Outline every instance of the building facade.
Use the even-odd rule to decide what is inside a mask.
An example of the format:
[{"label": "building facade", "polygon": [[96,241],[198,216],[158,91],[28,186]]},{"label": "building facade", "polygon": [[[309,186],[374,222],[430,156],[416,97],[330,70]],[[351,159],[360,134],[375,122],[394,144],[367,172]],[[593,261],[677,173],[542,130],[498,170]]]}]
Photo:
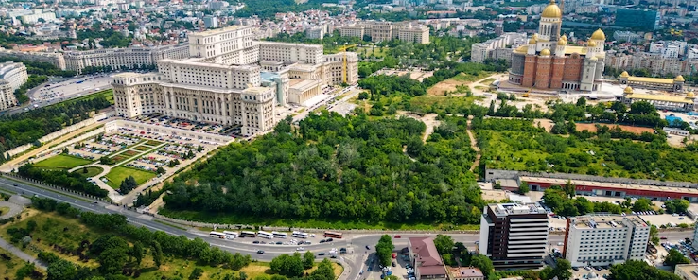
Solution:
[{"label": "building facade", "polygon": [[680,75],[673,79],[648,78],[642,77],[638,77],[630,76],[627,71],[623,71],[618,78],[620,84],[642,88],[667,91],[672,92],[684,92],[684,87],[685,79]]},{"label": "building facade", "polygon": [[117,115],[133,117],[143,114],[159,113],[169,116],[197,121],[221,124],[226,126],[241,125],[243,135],[253,135],[271,130],[275,124],[275,107],[279,105],[285,106],[288,102],[301,104],[313,97],[322,94],[323,87],[339,84],[345,79],[350,84],[357,83],[357,55],[353,53],[342,53],[324,56],[321,45],[293,44],[253,41],[252,29],[248,27],[233,26],[225,28],[195,33],[189,37],[188,49],[192,57],[184,60],[162,59],[158,61],[158,73],[144,74],[125,73],[113,76],[115,108]]},{"label": "building facade", "polygon": [[63,55],[59,53],[39,52],[18,51],[0,48],[0,57],[7,59],[14,59],[30,61],[45,62],[50,63],[54,65],[58,68],[62,70],[66,70],[66,64]]},{"label": "building facade", "polygon": [[549,230],[549,224],[546,210],[540,204],[499,203],[485,206],[481,219],[479,241],[479,253],[490,257],[496,269],[501,270],[520,270],[540,268],[543,264],[543,257],[547,252]]},{"label": "building facade", "polygon": [[697,264],[677,264],[674,270],[674,274],[678,275],[681,279],[686,280],[698,280],[698,268]]},{"label": "building facade", "polygon": [[366,35],[370,36],[373,42],[377,43],[385,41],[389,41],[396,39],[406,42],[421,44],[429,44],[429,27],[422,25],[417,25],[410,23],[398,23],[386,22],[368,21],[363,23],[342,26],[338,28],[341,36],[362,38]]},{"label": "building facade", "polygon": [[666,110],[680,112],[688,112],[697,111],[698,100],[694,93],[690,92],[684,95],[676,95],[672,96],[666,95],[656,95],[635,93],[632,87],[628,86],[624,91],[622,97],[620,97],[620,101],[628,106],[637,101],[645,101],[651,103],[657,110]]},{"label": "building facade", "polygon": [[645,221],[638,217],[632,216],[608,215],[588,215],[567,219],[568,229],[566,235],[564,251],[565,258],[570,262],[573,267],[594,266],[603,266],[623,263],[627,260],[644,260],[645,254],[650,233],[650,226]]},{"label": "building facade", "polygon": [[155,65],[160,61],[166,59],[184,59],[189,57],[188,46],[184,44],[179,45],[167,45],[150,47],[138,46],[123,48],[100,49],[83,51],[71,51],[63,53],[66,65],[66,70],[72,70],[80,73],[83,69],[90,66],[95,67],[103,67],[108,66],[114,69],[131,69],[146,66]]},{"label": "building facade", "polygon": [[448,280],[484,280],[485,278],[482,272],[478,268],[470,267],[459,267],[455,268],[450,266],[447,270],[448,270]]},{"label": "building facade", "polygon": [[476,62],[482,62],[489,58],[498,60],[499,59],[504,59],[510,62],[512,59],[513,50],[527,43],[527,33],[521,33],[509,32],[501,35],[497,38],[489,40],[483,43],[473,44],[471,54],[471,61]]},{"label": "building facade", "polygon": [[0,111],[6,110],[11,107],[17,105],[17,101],[14,95],[15,90],[19,89],[28,79],[26,67],[22,62],[13,62],[8,62],[0,63]]},{"label": "building facade", "polygon": [[601,29],[595,31],[584,46],[568,46],[568,39],[565,35],[561,36],[562,13],[558,6],[551,0],[549,5],[543,10],[539,26],[539,33],[533,34],[527,45],[523,45],[513,50],[512,66],[509,76],[509,82],[526,87],[533,87],[538,89],[565,90],[589,92],[595,92],[600,90],[602,85],[602,75],[604,67],[605,54],[604,50],[605,36]]},{"label": "building facade", "polygon": [[616,16],[615,25],[622,27],[639,27],[645,30],[650,31],[657,29],[659,25],[660,16],[658,11],[649,9],[617,9]]}]

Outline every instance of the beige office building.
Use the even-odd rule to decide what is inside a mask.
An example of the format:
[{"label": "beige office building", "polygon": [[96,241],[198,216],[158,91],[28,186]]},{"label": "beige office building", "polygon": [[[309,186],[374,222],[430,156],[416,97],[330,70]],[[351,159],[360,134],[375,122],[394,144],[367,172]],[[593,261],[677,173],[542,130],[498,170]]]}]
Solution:
[{"label": "beige office building", "polygon": [[159,60],[168,59],[184,59],[189,57],[188,46],[181,43],[181,45],[166,45],[150,47],[142,46],[138,46],[123,48],[100,49],[84,51],[69,51],[64,53],[66,69],[80,72],[87,67],[101,67],[110,66],[114,69],[130,69],[157,64]]},{"label": "beige office building", "polygon": [[364,35],[370,35],[373,42],[377,43],[385,41],[389,41],[396,39],[406,42],[421,44],[429,44],[429,29],[427,26],[419,25],[414,25],[410,23],[401,23],[383,22],[370,21],[339,27],[340,36],[363,38]]},{"label": "beige office building", "polygon": [[325,86],[342,83],[344,76],[350,85],[357,82],[357,54],[345,53],[324,56],[321,45],[275,43],[253,41],[252,28],[234,26],[191,34],[189,38],[188,50],[191,58],[183,60],[163,59],[158,62],[158,73],[146,74],[123,73],[113,76],[115,106],[117,114],[127,117],[156,113],[197,121],[221,124],[226,126],[241,125],[243,135],[253,135],[271,130],[275,124],[275,109],[277,105],[285,106],[288,102],[300,104],[322,93]]}]

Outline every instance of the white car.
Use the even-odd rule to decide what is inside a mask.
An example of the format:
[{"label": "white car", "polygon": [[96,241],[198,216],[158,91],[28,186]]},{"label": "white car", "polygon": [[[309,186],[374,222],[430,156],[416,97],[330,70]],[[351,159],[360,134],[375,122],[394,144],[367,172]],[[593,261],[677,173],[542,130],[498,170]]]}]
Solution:
[{"label": "white car", "polygon": [[298,251],[303,251],[306,250],[302,247],[299,247],[295,250]]}]

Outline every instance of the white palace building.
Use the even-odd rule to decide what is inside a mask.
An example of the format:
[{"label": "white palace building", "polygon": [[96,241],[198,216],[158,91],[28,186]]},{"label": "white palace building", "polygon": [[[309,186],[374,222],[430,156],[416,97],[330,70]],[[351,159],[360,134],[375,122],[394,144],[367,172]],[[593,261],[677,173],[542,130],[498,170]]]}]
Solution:
[{"label": "white palace building", "polygon": [[350,52],[328,55],[323,55],[323,45],[277,43],[253,41],[253,28],[245,26],[231,26],[223,28],[194,33],[189,35],[189,58],[181,60],[165,59],[157,61],[158,73],[141,74],[127,73],[114,75],[112,82],[116,114],[129,118],[144,114],[158,113],[179,118],[225,125],[241,125],[243,135],[250,135],[271,130],[275,125],[275,108],[290,103],[302,104],[309,99],[322,93],[324,87],[344,83],[357,84],[357,54]]}]

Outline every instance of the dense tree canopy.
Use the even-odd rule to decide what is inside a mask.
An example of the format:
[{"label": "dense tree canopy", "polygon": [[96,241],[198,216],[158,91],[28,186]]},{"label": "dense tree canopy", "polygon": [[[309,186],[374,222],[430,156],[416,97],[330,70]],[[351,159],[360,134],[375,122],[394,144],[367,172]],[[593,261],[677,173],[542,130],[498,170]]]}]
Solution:
[{"label": "dense tree canopy", "polygon": [[629,260],[622,264],[614,265],[610,270],[610,280],[681,280],[680,277],[670,272],[659,270],[654,267],[650,266],[643,260],[639,261],[635,260]]},{"label": "dense tree canopy", "polygon": [[6,160],[5,151],[27,144],[33,143],[45,135],[59,130],[67,126],[69,126],[91,117],[91,113],[109,107],[113,104],[104,96],[100,95],[93,98],[64,102],[18,114],[0,116],[0,164]]},{"label": "dense tree canopy", "polygon": [[[165,197],[166,207],[171,210],[192,210],[213,213],[234,213],[241,216],[287,218],[359,219],[370,222],[389,221],[402,222],[417,221],[465,223],[477,223],[482,203],[474,175],[468,170],[476,155],[470,147],[468,137],[456,137],[466,129],[466,119],[459,117],[448,118],[445,129],[438,129],[424,146],[415,148],[416,158],[411,158],[402,151],[412,137],[419,137],[425,130],[425,123],[409,118],[370,120],[364,115],[344,117],[326,112],[320,115],[310,115],[299,124],[299,129],[290,134],[278,132],[268,134],[249,144],[233,144],[223,149],[205,163],[193,167],[192,171],[182,173],[168,189],[173,193]],[[289,131],[288,124],[282,121],[274,131]]]}]

